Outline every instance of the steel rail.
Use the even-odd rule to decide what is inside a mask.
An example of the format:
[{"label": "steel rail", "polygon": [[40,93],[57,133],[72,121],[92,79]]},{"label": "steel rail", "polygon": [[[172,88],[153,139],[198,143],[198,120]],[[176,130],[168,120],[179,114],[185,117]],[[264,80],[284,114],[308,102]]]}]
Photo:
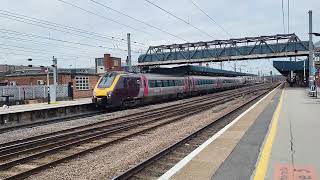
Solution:
[{"label": "steel rail", "polygon": [[[88,129],[84,131],[78,132],[73,133],[72,135],[68,134],[69,135],[76,138],[74,138],[70,140],[68,139],[65,140],[65,136],[57,138],[41,139],[40,144],[37,140],[37,142],[32,142],[28,144],[25,145],[27,146],[15,146],[12,148],[5,149],[5,151],[1,151],[0,161],[1,160],[5,160],[11,158],[9,157],[14,157],[23,153],[30,152],[36,150],[40,150],[44,148],[52,147],[55,145],[57,146],[73,141],[89,137],[104,133],[106,131],[111,131],[114,129],[119,128],[116,126],[120,126],[123,127],[123,123],[138,123],[144,119],[133,118],[135,119],[131,119],[124,121],[122,121],[104,126],[91,129]],[[156,118],[151,118],[150,120],[149,116],[145,116],[146,119],[150,121],[151,120],[156,121],[160,120],[164,118],[168,118],[171,116],[178,115],[181,113],[191,111],[199,106],[204,107],[204,105],[212,105],[212,103],[216,103],[223,99],[223,97],[220,97],[220,98],[208,101],[204,103],[194,104],[192,106],[188,106],[184,108],[178,108],[170,110],[173,112],[167,111],[166,114],[161,113],[163,112],[157,114]],[[241,96],[241,93],[237,93],[239,94],[235,94],[230,98],[232,99]],[[36,146],[42,145],[42,142],[47,143],[45,142],[49,142],[50,143],[43,146],[38,147]],[[101,131],[105,128],[110,128],[103,131]],[[64,141],[60,142],[56,140],[60,140],[61,139]],[[90,133],[87,135],[83,134],[85,133]],[[97,131],[98,129],[98,133],[94,132],[95,131]],[[31,147],[30,149],[25,149],[28,148]]]},{"label": "steel rail", "polygon": [[[147,167],[151,164],[156,162],[159,159],[164,157],[168,154],[195,137],[200,134],[204,132],[207,129],[212,126],[217,122],[220,121],[229,116],[240,108],[242,108],[269,92],[270,91],[266,90],[255,97],[251,99],[244,103],[239,107],[234,108],[233,110],[223,115],[216,120],[207,125],[175,143],[172,145],[168,147],[151,157],[147,159],[135,166],[126,171],[120,175],[117,176],[112,179],[115,180],[123,180],[128,179],[134,176],[141,171]],[[275,87],[275,88],[280,86],[280,85]]]},{"label": "steel rail", "polygon": [[[182,115],[177,115],[177,117],[172,120],[161,122],[161,123],[138,132],[134,133],[135,134],[149,130],[157,127],[161,125],[162,124],[167,124],[172,122],[175,120],[182,119],[191,115],[204,111],[205,109],[212,108],[212,105],[216,105],[211,103],[212,104],[207,103],[205,107],[201,106],[198,106],[194,111],[190,111],[191,108],[185,109],[186,114]],[[1,169],[6,169],[18,164],[25,162],[29,160],[34,160],[35,157],[39,158],[44,156],[61,150],[61,146],[44,152],[39,153],[35,155],[23,158],[22,159],[10,162],[1,166],[0,165]],[[134,124],[126,127],[120,127],[118,128],[124,130],[132,127],[136,127],[143,124],[144,123],[152,122],[151,120],[146,122]],[[102,133],[102,134],[92,137],[91,137],[84,140],[88,142],[94,140],[95,140],[102,137],[107,135]],[[70,148],[70,147],[75,145],[79,145],[80,142],[75,142],[67,145],[64,145],[63,148]],[[220,103],[224,103],[230,100],[230,99],[234,99],[234,97],[229,97],[228,100],[220,99]],[[36,168],[35,169],[41,169],[41,167],[40,167]],[[70,159],[66,157],[62,159]],[[179,114],[181,114],[181,111],[179,111]],[[158,122],[160,119],[162,118],[158,118]],[[106,144],[110,144],[112,142],[110,142]],[[33,173],[33,170],[29,171]],[[53,161],[49,164],[54,163]],[[111,133],[109,132],[104,132],[107,133]],[[117,141],[119,140],[115,140],[113,141]],[[14,176],[12,177],[16,177],[18,176]],[[155,122],[154,119],[153,122]],[[128,136],[123,137],[124,138]]]},{"label": "steel rail", "polygon": [[67,129],[50,133],[45,134],[28,138],[23,139],[5,143],[1,144],[0,145],[0,151],[4,148],[9,146],[12,145],[16,145],[22,143],[22,144],[31,141],[35,139],[38,139],[50,136],[54,136],[58,134],[65,133],[73,131],[87,128],[106,123],[106,122],[115,121],[123,118],[134,117],[134,116],[141,117],[138,115],[148,115],[148,114],[152,115],[152,113],[156,113],[161,110],[164,112],[168,109],[173,108],[177,108],[177,107],[186,105],[191,104],[197,101],[214,98],[217,97],[225,95],[229,95],[240,90],[246,91],[244,90],[249,89],[254,87],[256,86],[251,86],[247,87],[248,86],[239,89],[235,89],[218,93],[212,94],[209,96],[201,97],[197,97],[197,99],[195,99],[179,104],[175,104],[155,109],[152,110],[147,112],[140,112],[133,114],[131,114],[114,118],[99,122],[89,124],[72,128]]}]

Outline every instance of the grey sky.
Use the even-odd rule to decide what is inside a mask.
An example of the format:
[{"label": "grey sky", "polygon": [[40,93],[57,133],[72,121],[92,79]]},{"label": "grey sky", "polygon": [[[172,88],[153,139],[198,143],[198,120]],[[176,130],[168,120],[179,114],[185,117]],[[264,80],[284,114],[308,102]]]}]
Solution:
[{"label": "grey sky", "polygon": [[[156,45],[172,43],[182,43],[183,41],[160,31],[133,20],[93,3],[89,0],[64,0],[88,10],[139,30],[137,31],[85,12],[56,0],[1,0],[0,30],[11,30],[56,39],[92,45],[97,47],[83,46],[51,40],[39,39],[0,32],[0,64],[28,64],[26,59],[33,58],[33,65],[48,65],[52,56],[57,55],[60,67],[94,67],[94,58],[99,57],[106,53],[126,59],[126,41],[115,41],[84,34],[77,35],[40,27],[5,18],[4,11],[28,16],[94,32],[110,37],[126,38],[126,32],[132,33],[132,40],[144,44],[144,47],[138,46],[133,46],[134,51],[133,58],[135,63],[139,54],[144,53],[149,45]],[[126,0],[94,0],[99,2],[171,33],[189,41],[206,41],[216,39],[226,39],[231,38],[192,4],[190,0],[150,0],[215,37],[210,37],[202,33],[156,8],[143,0],[130,1]],[[249,36],[270,35],[283,33],[281,6],[281,0],[261,0],[257,1],[251,0],[193,0],[231,34],[233,38]],[[307,40],[308,24],[308,17],[307,13],[310,9],[314,11],[314,32],[320,32],[320,0],[301,1],[290,1],[290,32],[294,32],[303,40]],[[260,69],[266,73],[272,70],[272,59],[270,60],[248,61],[238,62],[237,65],[255,74]],[[225,63],[225,69],[232,69],[234,63]],[[113,49],[99,48],[99,46],[114,48]],[[285,0],[285,12],[287,12],[286,6],[287,0]],[[28,42],[24,40],[33,40]]]}]

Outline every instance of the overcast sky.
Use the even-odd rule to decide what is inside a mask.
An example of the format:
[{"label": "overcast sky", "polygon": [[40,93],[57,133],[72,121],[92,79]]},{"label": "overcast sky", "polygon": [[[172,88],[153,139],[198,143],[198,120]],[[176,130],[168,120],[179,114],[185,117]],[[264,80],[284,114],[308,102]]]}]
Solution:
[{"label": "overcast sky", "polygon": [[[49,65],[53,55],[58,57],[58,66],[63,67],[94,67],[94,57],[102,57],[104,53],[109,53],[113,56],[121,57],[124,61],[127,54],[126,49],[126,33],[131,32],[133,44],[133,62],[136,63],[139,54],[145,53],[149,45],[156,45],[176,43],[183,43],[182,39],[192,42],[266,35],[271,35],[283,33],[281,0],[192,0],[225,29],[231,36],[227,34],[192,4],[191,0],[150,0],[182,19],[202,30],[202,32],[178,20],[143,0],[93,0],[99,3],[106,5],[172,34],[165,33],[98,5],[89,0],[62,0],[82,8],[81,10],[58,0],[1,0],[0,13],[0,64],[15,64],[28,65],[27,59],[32,57],[34,65]],[[298,0],[290,2],[290,32],[295,33],[303,40],[308,40],[308,10],[314,10],[314,32],[320,32],[320,0]],[[272,59],[266,60],[245,61],[237,62],[237,66],[251,73],[256,73],[260,70],[267,74],[272,68]],[[233,63],[225,62],[224,69],[233,69]],[[286,24],[287,28],[287,0],[284,0]],[[212,64],[211,67],[218,67],[218,64]],[[20,19],[29,17],[37,19]],[[38,19],[48,22],[40,23]],[[315,38],[315,42],[320,39]]]}]

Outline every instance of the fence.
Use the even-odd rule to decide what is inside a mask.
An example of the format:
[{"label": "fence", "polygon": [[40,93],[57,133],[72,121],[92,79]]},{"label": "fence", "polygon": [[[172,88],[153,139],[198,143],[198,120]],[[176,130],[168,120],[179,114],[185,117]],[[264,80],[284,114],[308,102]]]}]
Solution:
[{"label": "fence", "polygon": [[[5,97],[1,97],[4,96],[10,96],[10,101],[23,100],[38,99],[47,98],[47,86],[43,85],[38,85],[34,86],[0,86],[0,101],[5,101]],[[57,88],[57,98],[61,98],[68,97],[68,85],[58,85]]]}]

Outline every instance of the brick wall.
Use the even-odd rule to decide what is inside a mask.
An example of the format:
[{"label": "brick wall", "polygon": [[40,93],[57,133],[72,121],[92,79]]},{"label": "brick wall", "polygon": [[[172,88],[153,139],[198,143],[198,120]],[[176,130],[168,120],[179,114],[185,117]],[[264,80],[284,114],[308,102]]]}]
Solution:
[{"label": "brick wall", "polygon": [[112,71],[120,71],[122,70],[121,63],[121,58],[111,57],[110,54],[104,54],[104,61],[105,71],[109,72]]},{"label": "brick wall", "polygon": [[[98,75],[92,74],[82,74],[79,76],[85,76],[89,78],[89,90],[77,90],[76,88],[76,84],[75,77],[78,75],[64,74],[59,74],[57,80],[59,85],[60,84],[67,84],[70,82],[74,83],[73,84],[73,90],[74,98],[83,98],[92,97],[93,90],[100,77]],[[40,75],[35,75],[15,76],[1,77],[0,80],[2,82],[6,80],[10,82],[13,81],[17,83],[15,84],[19,86],[24,85],[37,85],[37,80],[43,80],[46,84],[47,78],[48,77],[44,74],[38,74]],[[50,77],[50,84],[53,84],[53,77]]]},{"label": "brick wall", "polygon": [[[2,77],[1,80],[2,81],[6,80],[10,82],[16,82],[16,85],[37,85],[37,80],[42,80],[46,82],[46,75],[38,75],[36,76],[14,76],[6,77]],[[49,80],[52,81],[54,80]]]},{"label": "brick wall", "polygon": [[[95,75],[96,76],[88,76],[89,78],[89,90],[80,90],[76,89],[76,81],[74,77],[72,81],[73,82],[74,92],[73,91],[74,95],[74,98],[83,98],[92,97],[93,93],[93,90],[100,77]],[[80,76],[84,76],[86,75],[82,75]]]}]

